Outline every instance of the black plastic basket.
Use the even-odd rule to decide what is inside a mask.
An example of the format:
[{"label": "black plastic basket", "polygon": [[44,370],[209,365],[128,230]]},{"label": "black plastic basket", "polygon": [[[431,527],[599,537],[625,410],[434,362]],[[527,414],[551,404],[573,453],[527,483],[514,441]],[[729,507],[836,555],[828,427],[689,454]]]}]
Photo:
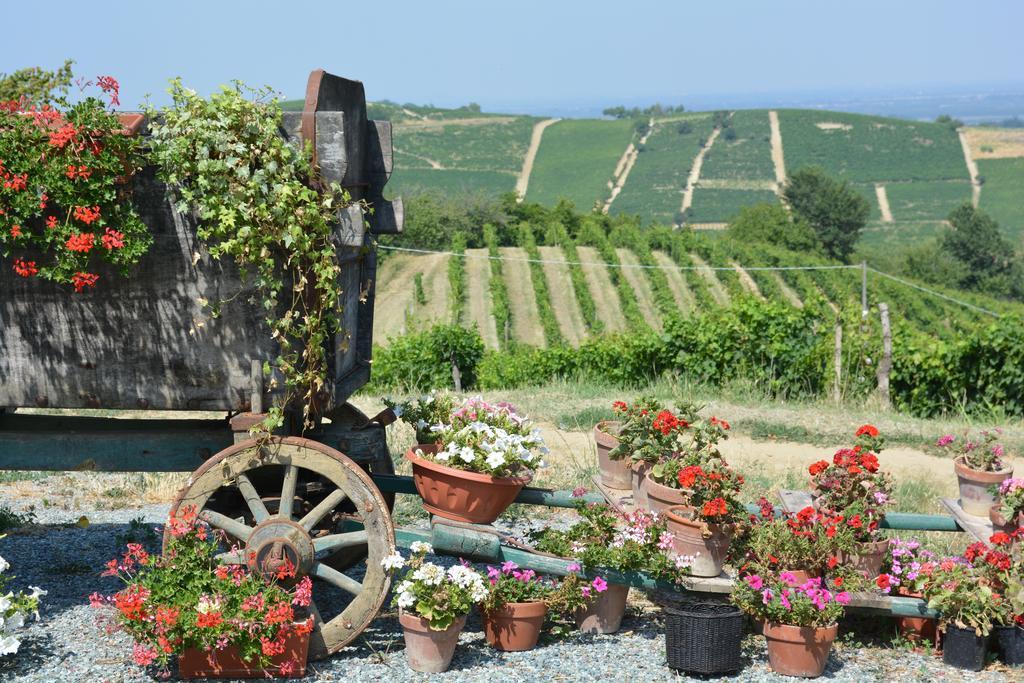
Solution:
[{"label": "black plastic basket", "polygon": [[732,672],[742,668],[741,652],[744,618],[743,613],[733,605],[716,602],[698,602],[664,608],[665,616],[666,653],[669,666],[674,669],[691,673],[708,674]]},{"label": "black plastic basket", "polygon": [[1024,629],[1017,626],[1001,626],[994,629],[994,637],[1001,661],[1010,666],[1024,666]]}]

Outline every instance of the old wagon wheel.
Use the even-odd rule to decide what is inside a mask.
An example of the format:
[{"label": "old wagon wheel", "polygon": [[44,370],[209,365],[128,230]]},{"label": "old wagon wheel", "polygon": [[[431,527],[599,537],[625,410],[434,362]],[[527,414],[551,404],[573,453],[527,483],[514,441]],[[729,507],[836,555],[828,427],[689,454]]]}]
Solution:
[{"label": "old wagon wheel", "polygon": [[[316,441],[295,437],[274,437],[261,446],[251,439],[227,448],[208,460],[195,472],[172,506],[172,514],[187,506],[194,506],[200,518],[241,545],[241,551],[221,553],[220,561],[230,564],[245,564],[254,571],[273,572],[288,558],[297,568],[298,576],[309,575],[314,579],[314,603],[310,608],[316,622],[309,649],[311,659],[323,658],[350,643],[378,613],[390,588],[390,578],[381,566],[381,559],[395,551],[394,530],[386,502],[367,474],[345,455]],[[323,559],[346,547],[365,547],[366,563],[343,573],[328,565]],[[333,534],[333,513],[347,501],[358,509],[364,529]],[[297,493],[298,486],[313,479],[324,493],[315,505]],[[280,504],[268,508],[264,501],[268,480],[276,483],[275,497]],[[244,513],[236,515],[240,510],[222,501],[240,496],[244,503]]]}]

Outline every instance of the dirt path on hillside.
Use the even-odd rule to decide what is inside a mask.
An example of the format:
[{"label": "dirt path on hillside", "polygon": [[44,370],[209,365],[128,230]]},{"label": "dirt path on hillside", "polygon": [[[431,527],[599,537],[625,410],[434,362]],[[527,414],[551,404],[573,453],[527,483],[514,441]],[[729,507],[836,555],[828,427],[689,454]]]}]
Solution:
[{"label": "dirt path on hillside", "polygon": [[[561,263],[544,263],[543,267],[554,313],[562,335],[566,342],[577,347],[587,335],[586,327],[572,283],[569,267]],[[539,247],[540,257],[546,261],[565,261],[565,255],[560,247]]]},{"label": "dirt path on hillside", "polygon": [[762,300],[765,298],[761,292],[757,284],[748,272],[736,262],[730,262],[730,264],[735,270],[742,286],[752,294]]},{"label": "dirt path on hillside", "polygon": [[[661,321],[651,286],[646,273],[640,268],[629,267],[620,269],[632,289],[637,301],[640,310],[645,320],[650,327],[656,330],[661,330]],[[634,266],[639,265],[639,261],[633,252],[624,248],[617,248],[616,252],[621,264],[628,266]]]},{"label": "dirt path on hillside", "polygon": [[425,162],[429,164],[432,170],[445,170],[441,164],[435,160],[396,148],[392,150],[398,154],[402,154]]},{"label": "dirt path on hillside", "polygon": [[774,166],[776,186],[775,191],[780,197],[782,194],[782,189],[786,181],[786,173],[781,129],[777,112],[773,110],[768,112],[770,127],[771,156]]},{"label": "dirt path on hillside", "polygon": [[525,198],[532,169],[542,138],[544,130],[549,126],[561,120],[557,118],[552,118],[541,121],[535,124],[531,133],[531,137],[528,149],[524,159],[522,168],[517,178],[515,189],[520,201]]},{"label": "dirt path on hillside", "polygon": [[882,183],[876,183],[874,187],[882,218],[882,221],[890,223],[893,222],[893,217],[888,199],[886,188]]},{"label": "dirt path on hillside", "polygon": [[[449,312],[447,270],[448,256],[443,254],[416,256],[398,254],[388,258],[378,273],[374,317],[374,339],[376,343],[385,344],[388,336],[394,336],[438,322],[446,321]],[[418,273],[423,274],[423,286],[427,301],[425,305],[415,303],[414,277]]]},{"label": "dirt path on hillside", "polygon": [[652,253],[657,264],[663,268],[670,289],[677,306],[682,315],[688,315],[694,311],[696,306],[694,297],[688,286],[682,273],[669,255],[660,251],[656,251]]},{"label": "dirt path on hillside", "polygon": [[711,295],[719,305],[725,306],[729,304],[729,296],[727,291],[718,278],[715,272],[709,267],[707,263],[696,254],[691,253],[690,257],[698,269],[698,273],[705,278]]},{"label": "dirt path on hillside", "polygon": [[603,260],[595,247],[577,246],[577,252],[590,294],[595,303],[597,317],[604,324],[605,330],[611,332],[624,330],[626,326],[625,318],[622,312],[618,295],[605,266],[601,264]]},{"label": "dirt path on hillside", "polygon": [[508,292],[512,318],[512,336],[518,341],[541,348],[546,345],[542,326],[540,321],[535,292],[532,283],[529,263],[524,260],[529,257],[523,248],[503,247],[498,250],[503,259],[503,274]]},{"label": "dirt path on hillside", "polygon": [[720,133],[720,129],[715,127],[704,146],[699,150],[693,162],[688,176],[687,183],[682,199],[680,211],[685,212],[689,209],[692,204],[693,193],[699,180],[704,157],[711,148]]},{"label": "dirt path on hillside", "polygon": [[467,284],[469,322],[476,324],[487,347],[494,349],[498,348],[498,334],[494,317],[492,313],[492,306],[489,288],[491,262],[487,257],[488,249],[466,249],[465,265]]},{"label": "dirt path on hillside", "polygon": [[969,141],[964,129],[959,129],[958,134],[972,186],[972,204],[976,209],[979,205],[980,195],[982,187],[979,181],[979,171],[976,163],[973,158]]},{"label": "dirt path on hillside", "polygon": [[790,304],[797,308],[803,308],[803,303],[795,291],[790,287],[782,276],[777,271],[769,274],[773,277],[783,296]]},{"label": "dirt path on hillside", "polygon": [[630,142],[616,167],[614,179],[611,188],[611,192],[603,207],[602,212],[607,214],[612,204],[621,191],[639,155],[639,146],[644,145],[649,137],[654,131],[654,119],[650,118],[647,132],[641,137],[636,145]]}]

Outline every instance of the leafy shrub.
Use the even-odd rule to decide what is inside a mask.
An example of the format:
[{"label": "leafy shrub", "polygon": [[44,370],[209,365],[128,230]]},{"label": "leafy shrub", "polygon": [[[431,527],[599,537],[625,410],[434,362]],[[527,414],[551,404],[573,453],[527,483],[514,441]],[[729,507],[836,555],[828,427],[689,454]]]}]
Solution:
[{"label": "leafy shrub", "polygon": [[452,322],[457,324],[461,322],[464,316],[466,300],[466,279],[464,257],[466,246],[466,237],[464,233],[458,232],[451,239],[451,250],[455,255],[448,260],[448,276],[450,287],[450,305]]},{"label": "leafy shrub", "polygon": [[437,325],[425,331],[392,338],[387,346],[375,348],[372,370],[372,381],[374,386],[414,390],[446,387],[453,389],[452,362],[459,368],[463,387],[474,387],[477,383],[477,367],[484,353],[484,343],[477,329],[464,329],[457,325]]}]

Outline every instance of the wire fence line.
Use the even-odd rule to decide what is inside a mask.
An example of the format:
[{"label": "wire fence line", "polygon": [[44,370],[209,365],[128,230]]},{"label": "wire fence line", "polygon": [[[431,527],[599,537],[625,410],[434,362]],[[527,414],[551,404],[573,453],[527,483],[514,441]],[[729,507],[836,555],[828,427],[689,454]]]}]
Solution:
[{"label": "wire fence line", "polygon": [[494,256],[486,253],[474,254],[422,249],[378,244],[378,248],[390,251],[419,254],[444,255],[454,257],[572,266],[590,266],[627,269],[675,271],[718,271],[735,272],[737,267],[745,271],[817,271],[840,270],[867,270],[895,282],[978,312],[999,318],[1002,314],[941,293],[931,289],[908,281],[865,264],[845,265],[783,266],[744,266],[738,263],[736,267],[728,266],[712,266],[708,265],[696,266],[635,264],[558,260],[524,258],[498,255]]}]

